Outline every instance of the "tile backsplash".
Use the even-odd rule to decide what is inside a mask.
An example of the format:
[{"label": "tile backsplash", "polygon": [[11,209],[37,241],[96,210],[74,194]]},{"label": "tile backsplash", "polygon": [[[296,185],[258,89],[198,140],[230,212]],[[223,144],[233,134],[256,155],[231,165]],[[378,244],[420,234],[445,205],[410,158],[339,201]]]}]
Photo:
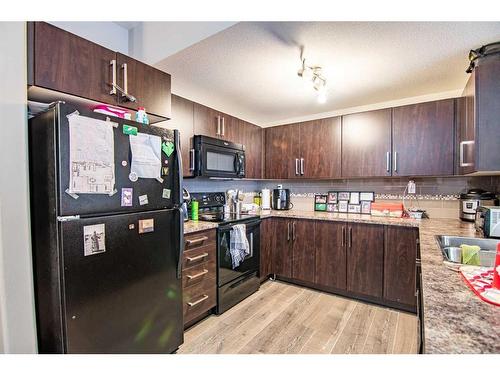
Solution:
[{"label": "tile backsplash", "polygon": [[[253,193],[258,192],[265,188],[273,189],[279,184],[291,190],[291,199],[295,210],[313,210],[314,193],[325,193],[329,191],[375,191],[377,201],[401,201],[406,186],[410,178],[381,178],[359,179],[327,180],[227,180],[200,178],[195,179],[184,179],[184,187],[193,192],[206,192],[225,191],[231,189],[240,189],[247,194],[245,201],[251,202]],[[416,206],[426,210],[430,217],[437,218],[458,218],[459,212],[459,203],[458,198],[460,193],[472,188],[480,188],[486,190],[500,192],[500,176],[459,176],[455,177],[428,177],[412,178],[416,184],[416,193],[410,201],[406,195],[406,206]]]}]

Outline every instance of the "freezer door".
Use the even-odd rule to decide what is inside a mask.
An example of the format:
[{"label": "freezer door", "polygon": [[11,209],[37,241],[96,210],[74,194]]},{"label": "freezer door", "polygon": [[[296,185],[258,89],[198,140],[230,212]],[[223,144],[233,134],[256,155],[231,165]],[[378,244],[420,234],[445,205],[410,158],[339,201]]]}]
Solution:
[{"label": "freezer door", "polygon": [[178,245],[181,241],[178,223],[179,210],[161,210],[152,212],[125,214],[60,222],[63,262],[63,282],[65,333],[65,353],[170,353],[176,350],[183,341],[182,294],[181,280],[177,279]]},{"label": "freezer door", "polygon": [[[56,163],[58,181],[60,216],[79,215],[91,215],[121,212],[133,212],[169,208],[181,203],[174,200],[179,196],[180,184],[178,142],[178,132],[153,125],[146,125],[109,116],[110,120],[119,125],[113,128],[114,142],[115,185],[116,193],[110,196],[106,194],[79,194],[77,199],[65,192],[70,183],[70,173],[78,173],[71,170],[70,161],[70,146],[69,123],[67,116],[75,111],[76,107],[68,104],[61,104],[56,107],[55,119],[57,126],[58,159]],[[123,133],[126,125],[136,127],[138,132],[161,137],[162,142],[173,142],[174,150],[169,156],[161,150],[161,182],[153,178],[139,178],[133,182],[130,177],[132,156],[129,138],[135,136]],[[106,120],[107,116],[78,108],[79,115],[102,120]],[[132,199],[130,206],[122,199],[122,194]],[[142,197],[142,205],[139,197]]]}]

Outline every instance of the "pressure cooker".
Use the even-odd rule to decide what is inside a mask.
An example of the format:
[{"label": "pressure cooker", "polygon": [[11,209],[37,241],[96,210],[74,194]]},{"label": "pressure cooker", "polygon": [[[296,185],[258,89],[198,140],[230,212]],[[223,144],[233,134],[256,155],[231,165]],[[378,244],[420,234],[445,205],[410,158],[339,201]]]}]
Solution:
[{"label": "pressure cooker", "polygon": [[471,189],[464,193],[460,193],[460,220],[475,222],[476,211],[479,206],[494,206],[498,205],[498,200],[495,193],[485,191],[481,189]]}]

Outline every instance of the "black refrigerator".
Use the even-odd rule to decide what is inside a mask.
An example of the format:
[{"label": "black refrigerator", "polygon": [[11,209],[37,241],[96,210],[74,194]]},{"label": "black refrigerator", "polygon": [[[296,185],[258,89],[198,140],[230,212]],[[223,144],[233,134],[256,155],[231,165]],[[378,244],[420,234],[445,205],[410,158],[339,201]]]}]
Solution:
[{"label": "black refrigerator", "polygon": [[[181,263],[183,247],[182,182],[182,169],[179,148],[179,135],[178,131],[107,116],[61,102],[55,104],[29,120],[29,139],[32,239],[38,344],[39,353],[173,353],[183,342]],[[132,137],[151,139],[156,146],[159,136],[161,145],[160,155],[161,165],[158,178],[140,178],[141,173],[132,172],[132,163],[136,163],[134,171],[143,160],[139,149],[132,148]],[[102,130],[111,127],[103,133],[108,139],[103,143],[92,129]],[[112,154],[113,163],[101,163]],[[154,171],[159,167],[153,162]]]}]

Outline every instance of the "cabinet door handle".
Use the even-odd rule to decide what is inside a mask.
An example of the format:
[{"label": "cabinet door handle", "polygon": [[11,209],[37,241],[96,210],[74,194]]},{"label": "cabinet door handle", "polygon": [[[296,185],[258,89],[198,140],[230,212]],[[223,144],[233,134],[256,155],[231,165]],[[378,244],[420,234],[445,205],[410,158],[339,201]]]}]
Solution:
[{"label": "cabinet door handle", "polygon": [[222,134],[220,135],[225,136],[225,118],[226,117],[222,116]]},{"label": "cabinet door handle", "polygon": [[351,248],[352,246],[352,227],[349,227],[349,232],[348,243],[348,247]]},{"label": "cabinet door handle", "polygon": [[116,60],[114,59],[110,61],[110,65],[112,70],[112,82],[111,84],[112,88],[110,91],[110,95],[116,95],[117,93],[116,84],[117,86],[116,79]]},{"label": "cabinet door handle", "polygon": [[287,225],[287,241],[290,241],[290,222],[288,222]]},{"label": "cabinet door handle", "polygon": [[341,246],[344,247],[345,245],[345,227],[343,226],[342,225],[341,241]]},{"label": "cabinet door handle", "polygon": [[304,175],[304,158],[301,158],[300,161],[300,174],[303,175]]},{"label": "cabinet door handle", "polygon": [[189,169],[190,171],[194,171],[195,167],[195,151],[194,149],[190,149],[190,165]]},{"label": "cabinet door handle", "polygon": [[208,295],[204,294],[206,295],[204,295],[199,299],[193,302],[188,302],[187,304],[191,307],[192,307],[206,300],[207,298],[208,300]]},{"label": "cabinet door handle", "polygon": [[296,176],[299,175],[299,160],[297,157],[295,160],[295,174]]},{"label": "cabinet door handle", "polygon": [[476,142],[473,140],[469,141],[461,141],[459,145],[460,150],[459,155],[460,153],[460,167],[465,167],[472,166],[475,164],[471,163],[467,163],[463,160],[465,160],[464,151],[464,146],[473,144]]},{"label": "cabinet door handle", "polygon": [[202,259],[208,256],[209,254],[205,252],[206,253],[203,253],[197,256],[193,257],[186,257],[187,260],[191,262],[194,261],[201,259]]},{"label": "cabinet door handle", "polygon": [[293,222],[292,227],[292,238],[294,242],[296,239],[296,232],[295,228],[296,222]]},{"label": "cabinet door handle", "polygon": [[122,65],[123,73],[123,83],[124,93],[122,93],[122,97],[126,97],[128,94],[128,74],[127,63],[123,63]]},{"label": "cabinet door handle", "polygon": [[397,172],[397,156],[398,154],[396,150],[394,153],[394,172]]},{"label": "cabinet door handle", "polygon": [[217,136],[220,135],[221,126],[220,121],[221,123],[220,117],[221,116],[217,115],[217,127],[216,134]]},{"label": "cabinet door handle", "polygon": [[187,245],[192,245],[204,242],[204,241],[208,240],[208,237],[204,236],[199,238],[188,240],[186,240]]},{"label": "cabinet door handle", "polygon": [[209,271],[207,269],[203,269],[203,271],[193,275],[187,275],[187,278],[190,280],[195,279],[204,275],[208,273]]},{"label": "cabinet door handle", "polygon": [[391,153],[388,151],[386,154],[386,171],[390,173],[390,157]]}]

